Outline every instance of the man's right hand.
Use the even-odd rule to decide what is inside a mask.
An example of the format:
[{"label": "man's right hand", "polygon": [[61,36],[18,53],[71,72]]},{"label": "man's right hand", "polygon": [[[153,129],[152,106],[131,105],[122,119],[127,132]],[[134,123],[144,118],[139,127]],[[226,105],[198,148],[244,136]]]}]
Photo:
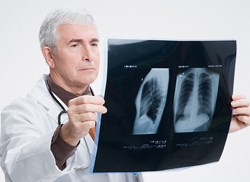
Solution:
[{"label": "man's right hand", "polygon": [[67,143],[72,146],[76,146],[82,137],[86,136],[91,128],[95,127],[96,122],[98,119],[98,113],[99,113],[103,114],[107,112],[107,107],[103,106],[105,102],[103,98],[98,96],[94,96],[84,95],[85,96],[80,96],[69,101],[67,114],[68,114],[69,121],[62,126],[60,133],[61,138]]}]

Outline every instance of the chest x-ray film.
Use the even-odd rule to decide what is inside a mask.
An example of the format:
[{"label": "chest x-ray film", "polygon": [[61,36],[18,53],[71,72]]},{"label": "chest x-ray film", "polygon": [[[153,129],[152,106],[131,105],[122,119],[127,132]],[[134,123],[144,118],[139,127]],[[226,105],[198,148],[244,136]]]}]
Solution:
[{"label": "chest x-ray film", "polygon": [[231,40],[215,41],[178,41],[156,40],[137,40],[111,39],[108,42],[107,63],[107,78],[105,94],[105,99],[108,112],[102,116],[98,131],[97,146],[93,163],[93,172],[127,172],[154,171],[198,165],[219,161],[228,133],[232,112],[230,104],[233,88],[236,53],[236,41]]}]

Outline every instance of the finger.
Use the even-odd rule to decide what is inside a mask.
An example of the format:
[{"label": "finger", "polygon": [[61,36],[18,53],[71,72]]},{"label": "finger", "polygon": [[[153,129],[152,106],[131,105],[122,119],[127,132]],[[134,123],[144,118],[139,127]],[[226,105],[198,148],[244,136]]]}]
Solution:
[{"label": "finger", "polygon": [[232,96],[232,100],[245,99],[246,99],[246,96],[245,95],[237,94],[233,94]]},{"label": "finger", "polygon": [[97,113],[88,112],[88,113],[79,114],[77,117],[79,118],[77,120],[80,122],[94,121],[96,124],[96,122],[98,118]]},{"label": "finger", "polygon": [[237,119],[243,123],[247,124],[245,125],[250,125],[250,117],[248,116],[237,116]]},{"label": "finger", "polygon": [[88,130],[95,127],[96,126],[96,122],[91,120],[92,121],[85,121],[80,123],[81,127],[85,129],[86,130]]},{"label": "finger", "polygon": [[77,129],[80,129],[82,137],[83,136],[85,136],[88,132],[89,134],[89,131],[90,129],[95,127],[95,121],[86,121],[84,122],[78,122],[77,126],[76,124]]},{"label": "finger", "polygon": [[250,116],[250,108],[248,107],[241,107],[237,108],[234,108],[233,111],[233,115],[239,115]]},{"label": "finger", "polygon": [[75,114],[79,114],[88,112],[92,112],[94,113],[98,112],[103,114],[107,112],[107,108],[106,107],[102,105],[87,104],[83,104],[81,105],[73,106],[68,109],[68,113],[71,114],[69,113]]},{"label": "finger", "polygon": [[231,102],[231,105],[233,108],[238,107],[248,107],[250,103],[250,101],[246,99],[242,98],[244,99],[238,99]]},{"label": "finger", "polygon": [[85,96],[80,96],[69,101],[68,106],[69,104],[69,107],[73,105],[89,104],[92,104],[103,105],[105,102],[103,98],[99,96],[95,96],[83,95]]},{"label": "finger", "polygon": [[81,122],[89,121],[93,121],[97,122],[99,120],[98,115],[97,113],[91,112],[87,112],[79,114],[75,113],[71,115],[69,115],[70,121],[74,123]]}]

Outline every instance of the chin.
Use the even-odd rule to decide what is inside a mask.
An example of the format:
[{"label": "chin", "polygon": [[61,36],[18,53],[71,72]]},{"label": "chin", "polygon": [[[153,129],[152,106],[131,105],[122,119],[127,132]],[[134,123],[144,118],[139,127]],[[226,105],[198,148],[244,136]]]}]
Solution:
[{"label": "chin", "polygon": [[89,73],[88,74],[80,75],[78,75],[78,79],[80,83],[85,84],[90,84],[96,80],[97,78],[97,74],[93,74]]},{"label": "chin", "polygon": [[82,83],[84,85],[88,85],[93,83],[96,79],[96,77],[94,78],[90,78],[82,80],[81,84]]}]

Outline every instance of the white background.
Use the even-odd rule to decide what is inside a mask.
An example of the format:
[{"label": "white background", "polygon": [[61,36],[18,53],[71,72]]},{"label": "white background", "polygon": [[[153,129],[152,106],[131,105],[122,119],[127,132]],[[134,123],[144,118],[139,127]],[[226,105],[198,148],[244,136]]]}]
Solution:
[{"label": "white background", "polygon": [[[103,1],[93,0],[44,0],[40,1],[26,0],[1,0],[0,5],[0,74],[1,91],[0,98],[0,110],[15,98],[26,94],[33,86],[43,73],[48,73],[47,66],[40,51],[38,40],[38,32],[41,23],[46,14],[55,8],[62,7],[84,7],[94,15],[97,21],[100,33],[103,38],[136,38],[182,40],[202,40],[233,39],[237,40],[237,57],[234,92],[243,94],[250,98],[249,73],[250,29],[250,2],[247,0],[211,0],[207,1],[195,0],[127,0],[122,1],[114,0],[107,0]],[[169,181],[180,182],[184,181],[201,182],[219,181],[236,182],[250,182],[250,128],[229,135],[221,160],[217,163],[184,169],[158,172],[150,172],[144,173],[145,182],[158,181],[158,182]],[[99,78],[95,85],[98,90],[102,80]],[[3,174],[0,173],[0,181],[4,181]]]}]

